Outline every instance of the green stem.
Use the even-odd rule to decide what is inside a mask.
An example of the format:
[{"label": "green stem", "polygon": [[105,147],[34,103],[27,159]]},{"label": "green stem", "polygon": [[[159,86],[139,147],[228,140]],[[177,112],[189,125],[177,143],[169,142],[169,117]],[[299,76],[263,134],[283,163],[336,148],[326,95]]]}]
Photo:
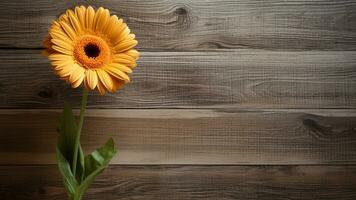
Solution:
[{"label": "green stem", "polygon": [[87,103],[88,93],[88,91],[84,88],[83,87],[82,98],[81,107],[79,120],[77,133],[76,136],[74,148],[74,152],[72,166],[73,174],[75,178],[76,174],[76,167],[77,163],[79,146],[80,142],[80,137],[83,124],[84,119],[84,115]]},{"label": "green stem", "polygon": [[77,192],[77,194],[76,192],[73,196],[69,197],[69,200],[82,200],[82,195],[81,194]]}]

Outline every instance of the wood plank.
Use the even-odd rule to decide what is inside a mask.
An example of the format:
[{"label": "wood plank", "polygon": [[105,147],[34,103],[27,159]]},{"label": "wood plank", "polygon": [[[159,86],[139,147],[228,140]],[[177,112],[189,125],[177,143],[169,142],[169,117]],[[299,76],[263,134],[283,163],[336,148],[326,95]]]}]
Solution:
[{"label": "wood plank", "polygon": [[[84,149],[88,152],[102,145],[109,137],[113,137],[119,150],[118,156],[113,160],[113,164],[210,164],[214,165],[239,164],[356,164],[356,110],[289,110],[244,110],[222,109],[217,110],[193,109],[105,109],[90,109],[84,124],[82,142]],[[1,132],[0,149],[0,164],[53,164],[55,157],[56,126],[59,116],[59,110],[0,110],[0,128]]]},{"label": "wood plank", "polygon": [[[86,200],[108,199],[142,200],[171,199],[175,200],[194,199],[214,200],[212,199],[227,200],[243,199],[254,200],[277,200],[294,199],[313,200],[317,199],[330,200],[354,200],[356,196],[356,166],[231,166],[111,166],[101,175],[96,180],[85,197]],[[40,200],[65,200],[65,193],[56,166],[0,166],[0,195],[3,199]]]},{"label": "wood plank", "polygon": [[163,50],[196,51],[212,49],[229,49],[244,48],[263,49],[322,50],[356,50],[356,2],[352,0],[307,0],[291,1],[269,0],[260,1],[256,0],[178,0],[153,0],[137,1],[125,0],[89,1],[79,0],[75,1],[39,0],[28,1],[18,0],[0,1],[0,47],[11,48],[36,48],[41,47],[41,39],[45,36],[50,23],[67,8],[82,4],[90,4],[97,7],[102,6],[109,8],[116,14],[124,18],[128,23],[140,42],[139,48],[153,51]]},{"label": "wood plank", "polygon": [[[139,64],[133,74],[133,83],[116,93],[102,97],[94,93],[90,94],[89,101],[89,106],[93,108],[208,108],[215,107],[254,108],[356,108],[356,51],[325,51],[291,52],[259,51],[253,50],[236,50],[238,51],[216,52],[143,52]],[[47,59],[41,56],[39,50],[0,50],[0,108],[61,108],[65,99],[75,106],[79,107],[81,93],[79,89],[74,90],[54,76]]]}]

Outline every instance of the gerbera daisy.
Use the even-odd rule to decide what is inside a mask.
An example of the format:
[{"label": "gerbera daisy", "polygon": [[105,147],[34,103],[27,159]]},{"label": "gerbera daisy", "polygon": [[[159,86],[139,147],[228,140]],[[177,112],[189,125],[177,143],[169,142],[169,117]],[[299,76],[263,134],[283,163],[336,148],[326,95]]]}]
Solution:
[{"label": "gerbera daisy", "polygon": [[87,90],[92,90],[97,89],[102,96],[107,91],[114,92],[130,81],[128,74],[132,73],[132,68],[136,67],[136,61],[139,55],[138,51],[133,49],[137,44],[134,33],[132,35],[127,25],[115,15],[110,15],[109,10],[105,9],[101,7],[95,11],[91,6],[87,7],[81,6],[73,10],[69,9],[55,21],[54,21],[49,30],[49,34],[44,42],[45,53],[51,61],[54,71],[61,79],[65,80],[74,88],[79,87],[83,82]]}]

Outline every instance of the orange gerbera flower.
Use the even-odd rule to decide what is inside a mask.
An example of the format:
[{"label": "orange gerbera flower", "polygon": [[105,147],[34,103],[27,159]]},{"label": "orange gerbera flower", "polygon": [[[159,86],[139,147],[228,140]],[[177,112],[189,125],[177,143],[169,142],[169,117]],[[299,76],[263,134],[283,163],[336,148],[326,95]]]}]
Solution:
[{"label": "orange gerbera flower", "polygon": [[77,88],[83,81],[87,90],[92,90],[97,89],[102,96],[107,91],[114,92],[130,81],[128,74],[132,73],[132,68],[136,67],[136,61],[140,53],[133,49],[137,44],[134,34],[130,34],[130,30],[126,24],[115,15],[110,15],[109,10],[105,9],[101,7],[95,11],[91,6],[87,7],[81,6],[74,9],[75,10],[68,9],[65,14],[61,15],[58,20],[54,21],[49,30],[49,34],[44,42],[45,53],[51,61],[55,73],[62,79],[67,81],[73,88]]}]

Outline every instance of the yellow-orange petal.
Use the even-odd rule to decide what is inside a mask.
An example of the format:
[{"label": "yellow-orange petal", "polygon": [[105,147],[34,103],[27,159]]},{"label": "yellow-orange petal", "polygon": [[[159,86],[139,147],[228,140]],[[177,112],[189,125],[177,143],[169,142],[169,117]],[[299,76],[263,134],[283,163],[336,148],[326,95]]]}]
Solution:
[{"label": "yellow-orange petal", "polygon": [[112,15],[109,20],[104,32],[108,33],[110,35],[121,23],[122,25],[123,20],[121,19],[117,19],[119,18],[115,15]]},{"label": "yellow-orange petal", "polygon": [[63,14],[59,17],[58,23],[59,22],[63,21],[64,22],[69,23],[69,18],[67,14],[65,13]]},{"label": "yellow-orange petal", "polygon": [[126,82],[129,82],[130,80],[129,76],[125,73],[119,69],[111,66],[107,66],[106,68],[105,66],[105,71],[106,71],[111,75]]},{"label": "yellow-orange petal", "polygon": [[68,55],[73,55],[73,52],[69,50],[63,48],[55,45],[52,45],[52,49],[53,49],[58,52]]},{"label": "yellow-orange petal", "polygon": [[113,91],[116,91],[121,88],[125,85],[125,82],[121,80],[114,78],[113,79]]},{"label": "yellow-orange petal", "polygon": [[93,28],[94,19],[95,13],[94,9],[90,6],[89,6],[86,11],[86,28],[91,29]]},{"label": "yellow-orange petal", "polygon": [[84,75],[83,75],[79,77],[75,82],[71,83],[72,88],[77,88],[78,87],[83,83],[84,79]]},{"label": "yellow-orange petal", "polygon": [[128,73],[132,73],[132,70],[128,67],[125,65],[117,63],[112,63],[107,66],[108,67],[113,67],[118,69],[123,72]]},{"label": "yellow-orange petal", "polygon": [[102,84],[100,80],[98,80],[97,87],[98,91],[100,95],[104,95],[106,91],[105,89],[105,85],[104,87],[103,82]]},{"label": "yellow-orange petal", "polygon": [[116,42],[122,39],[121,37],[120,39],[120,35],[127,27],[126,23],[124,23],[122,19],[117,20],[119,21],[115,21],[111,23],[114,23],[113,27],[114,26],[111,30],[107,32],[109,37],[112,44],[115,45]]},{"label": "yellow-orange petal", "polygon": [[86,71],[86,81],[88,85],[89,88],[93,90],[97,86],[98,80],[98,76],[95,70],[91,70],[89,69],[87,70]]},{"label": "yellow-orange petal", "polygon": [[96,71],[98,75],[98,77],[100,81],[108,91],[112,91],[113,87],[113,83],[112,79],[107,72],[101,69],[100,69],[96,70]]},{"label": "yellow-orange petal", "polygon": [[73,51],[73,46],[71,44],[59,39],[52,39],[51,42],[56,45],[67,50],[72,51]]},{"label": "yellow-orange petal", "polygon": [[88,85],[87,80],[88,79],[84,78],[84,86],[87,91],[90,91],[91,90],[89,86]]},{"label": "yellow-orange petal", "polygon": [[139,56],[140,54],[137,50],[133,49],[129,50],[125,52],[124,53],[130,56],[136,60]]},{"label": "yellow-orange petal", "polygon": [[95,17],[94,24],[95,22],[95,29],[99,31],[102,31],[106,26],[109,19],[110,15],[108,10],[101,7],[97,10]]},{"label": "yellow-orange petal", "polygon": [[83,80],[84,76],[85,69],[79,66],[80,67],[77,67],[74,69],[69,77],[69,80],[71,84],[75,83],[78,80]]},{"label": "yellow-orange petal", "polygon": [[51,28],[49,29],[55,29],[53,28],[61,29],[61,26],[59,22],[57,21],[53,21],[51,25]]},{"label": "yellow-orange petal", "polygon": [[71,9],[69,13],[68,11],[69,18],[72,26],[74,30],[77,34],[80,33],[81,33],[81,25],[75,14]]},{"label": "yellow-orange petal", "polygon": [[70,76],[73,71],[78,67],[81,67],[78,64],[74,63],[72,64],[68,64],[63,66],[62,69],[61,68],[58,72],[57,70],[57,74],[61,77],[65,77]]},{"label": "yellow-orange petal", "polygon": [[130,67],[132,69],[136,67],[137,67],[137,63],[136,62],[127,66]]},{"label": "yellow-orange petal", "polygon": [[50,34],[53,39],[58,39],[63,41],[69,44],[72,44],[72,40],[64,33],[63,32],[63,31],[52,30],[51,29]]},{"label": "yellow-orange petal", "polygon": [[53,61],[63,61],[72,60],[72,57],[67,55],[58,53],[55,53],[50,55],[49,54],[48,58]]},{"label": "yellow-orange petal", "polygon": [[58,68],[62,67],[63,66],[71,64],[72,65],[75,63],[74,60],[70,59],[68,60],[55,60],[51,62],[52,65],[57,67]]},{"label": "yellow-orange petal", "polygon": [[61,21],[60,23],[63,29],[68,36],[71,40],[75,40],[76,38],[76,34],[72,27],[65,22],[66,21]]},{"label": "yellow-orange petal", "polygon": [[127,53],[129,51],[125,51],[127,52],[119,53],[114,55],[114,59],[117,58],[123,59],[127,60],[131,62],[135,62],[136,59],[135,58],[131,56]]},{"label": "yellow-orange petal", "polygon": [[122,57],[116,57],[115,59],[114,57],[114,62],[117,63],[124,64],[125,65],[134,64],[135,62],[136,61],[126,59]]},{"label": "yellow-orange petal", "polygon": [[81,30],[85,30],[85,16],[86,8],[83,6],[79,6],[81,7],[76,7],[75,9],[75,13],[81,28]]},{"label": "yellow-orange petal", "polygon": [[114,47],[114,50],[118,53],[126,51],[136,46],[138,42],[135,40],[125,40]]},{"label": "yellow-orange petal", "polygon": [[114,37],[113,43],[115,46],[123,41],[123,40],[127,39],[128,35],[130,34],[130,30],[124,22],[121,26],[124,26],[124,29],[118,33],[116,34],[115,35],[115,39]]}]

